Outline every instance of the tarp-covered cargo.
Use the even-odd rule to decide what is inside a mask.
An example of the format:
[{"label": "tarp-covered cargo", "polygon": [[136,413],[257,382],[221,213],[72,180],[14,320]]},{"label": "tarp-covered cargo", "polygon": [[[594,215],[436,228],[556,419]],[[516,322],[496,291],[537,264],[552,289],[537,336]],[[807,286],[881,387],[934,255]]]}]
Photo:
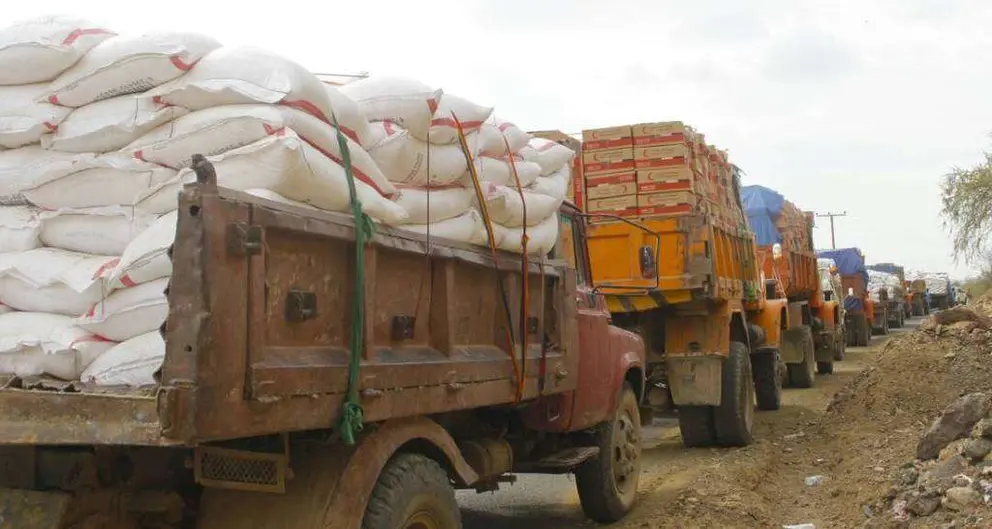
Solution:
[{"label": "tarp-covered cargo", "polygon": [[857,248],[842,248],[844,249],[818,250],[817,253],[818,257],[833,259],[842,275],[861,275],[867,285],[869,279],[863,253]]},{"label": "tarp-covered cargo", "polygon": [[775,191],[758,185],[744,186],[741,190],[741,195],[744,208],[750,226],[755,235],[756,241],[759,246],[770,246],[774,244],[783,242],[781,233],[776,225],[776,221],[780,216],[786,201],[782,195]]}]

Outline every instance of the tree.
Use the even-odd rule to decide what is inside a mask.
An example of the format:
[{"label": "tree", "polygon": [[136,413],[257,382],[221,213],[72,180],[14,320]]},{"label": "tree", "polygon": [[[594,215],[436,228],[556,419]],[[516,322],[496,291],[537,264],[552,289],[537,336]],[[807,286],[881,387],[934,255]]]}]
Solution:
[{"label": "tree", "polygon": [[966,262],[983,262],[992,254],[992,152],[983,152],[984,161],[968,169],[955,167],[945,176],[941,186],[944,223],[952,235],[954,255],[955,259],[962,259]]}]

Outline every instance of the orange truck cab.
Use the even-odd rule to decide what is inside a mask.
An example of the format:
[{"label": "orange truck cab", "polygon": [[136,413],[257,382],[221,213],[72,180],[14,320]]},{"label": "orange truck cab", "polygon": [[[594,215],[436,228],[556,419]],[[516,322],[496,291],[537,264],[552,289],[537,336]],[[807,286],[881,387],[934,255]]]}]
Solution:
[{"label": "orange truck cab", "polygon": [[648,403],[657,407],[677,406],[680,429],[685,446],[746,445],[753,441],[754,399],[760,409],[778,409],[781,401],[781,380],[778,362],[782,332],[787,329],[788,313],[785,300],[766,298],[754,240],[740,206],[739,181],[736,173],[728,189],[728,204],[711,204],[680,215],[627,218],[590,215],[588,245],[595,289],[604,294],[614,324],[644,337],[648,370]]},{"label": "orange truck cab", "polygon": [[868,274],[863,253],[857,248],[845,248],[843,249],[822,250],[816,251],[820,258],[832,259],[835,263],[841,276],[841,281],[844,297],[842,301],[845,315],[846,341],[847,346],[867,346],[871,338],[872,328],[876,323],[875,310],[875,301],[869,296],[867,287],[868,281]]},{"label": "orange truck cab", "polygon": [[762,186],[754,185],[742,188],[742,198],[745,212],[758,244],[758,259],[765,277],[768,297],[787,300],[789,318],[781,349],[782,357],[787,366],[788,381],[793,387],[810,388],[814,381],[814,369],[822,374],[832,373],[834,361],[843,359],[843,323],[840,319],[840,305],[837,300],[826,300],[819,279],[817,260],[812,241],[813,214],[802,211],[776,191]]}]

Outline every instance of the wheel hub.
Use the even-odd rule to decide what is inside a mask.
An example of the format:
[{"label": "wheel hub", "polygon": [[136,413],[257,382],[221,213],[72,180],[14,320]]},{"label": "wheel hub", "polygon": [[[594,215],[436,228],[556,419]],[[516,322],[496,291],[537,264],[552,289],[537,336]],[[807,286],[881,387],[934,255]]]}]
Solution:
[{"label": "wheel hub", "polygon": [[441,524],[433,515],[430,511],[425,510],[421,510],[412,514],[401,526],[404,529],[441,529]]},{"label": "wheel hub", "polygon": [[613,465],[613,471],[616,485],[619,490],[624,490],[631,481],[631,475],[637,471],[636,466],[640,450],[640,439],[629,413],[625,412],[617,420],[614,432],[612,461]]}]

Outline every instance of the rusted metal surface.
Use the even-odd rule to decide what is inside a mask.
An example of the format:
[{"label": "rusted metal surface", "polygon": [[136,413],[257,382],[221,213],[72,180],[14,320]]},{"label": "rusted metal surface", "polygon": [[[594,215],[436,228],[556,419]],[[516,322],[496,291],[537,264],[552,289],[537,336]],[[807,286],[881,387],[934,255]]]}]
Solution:
[{"label": "rusted metal surface", "polygon": [[174,442],[161,437],[155,398],[143,395],[84,393],[60,393],[49,391],[7,389],[0,391],[0,445],[41,444],[107,444],[166,445]]},{"label": "rusted metal surface", "polygon": [[[209,183],[189,187],[181,194],[179,232],[173,255],[175,266],[160,407],[165,437],[187,443],[333,427],[346,391],[350,305],[353,294],[353,223],[347,215],[308,211],[217,188]],[[503,328],[511,326],[519,338],[518,321],[506,322],[494,276],[502,273],[511,309],[518,310],[520,297],[519,258],[503,255],[498,268],[483,249],[471,246],[428,244],[420,235],[382,229],[366,252],[365,338],[359,388],[367,422],[514,402],[515,386],[510,352],[519,350],[505,341]],[[538,318],[529,328],[524,399],[539,397],[541,362],[546,362],[543,393],[566,392],[576,387],[578,373],[574,299],[574,276],[561,264],[530,266],[530,313]],[[397,320],[406,328],[396,333]]]},{"label": "rusted metal surface", "polygon": [[0,489],[0,529],[61,529],[64,518],[68,509],[71,497],[67,494],[55,492],[40,492],[11,489]]}]

